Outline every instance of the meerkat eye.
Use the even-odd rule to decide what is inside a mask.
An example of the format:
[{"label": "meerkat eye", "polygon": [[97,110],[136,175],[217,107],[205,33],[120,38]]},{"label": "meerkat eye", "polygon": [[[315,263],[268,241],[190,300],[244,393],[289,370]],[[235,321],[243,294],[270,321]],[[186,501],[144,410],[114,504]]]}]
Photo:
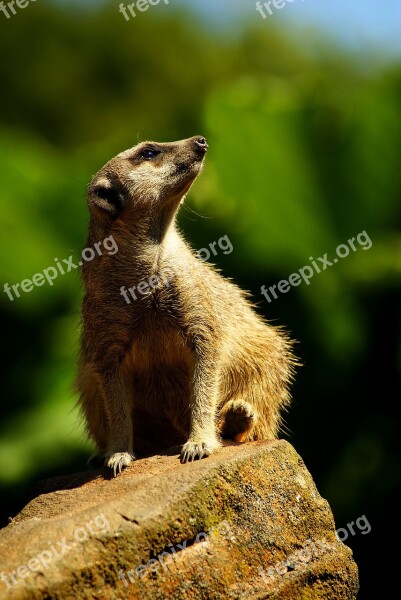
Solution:
[{"label": "meerkat eye", "polygon": [[154,158],[162,152],[160,150],[152,149],[146,149],[142,151],[140,155],[144,160],[150,160]]}]

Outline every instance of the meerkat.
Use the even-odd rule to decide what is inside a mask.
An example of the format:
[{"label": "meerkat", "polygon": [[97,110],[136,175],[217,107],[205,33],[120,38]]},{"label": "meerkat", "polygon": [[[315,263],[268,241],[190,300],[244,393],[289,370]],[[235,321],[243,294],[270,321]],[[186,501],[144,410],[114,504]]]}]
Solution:
[{"label": "meerkat", "polygon": [[[267,323],[256,313],[245,292],[221,275],[215,267],[198,259],[177,229],[176,214],[192,184],[202,169],[208,145],[204,137],[196,136],[171,143],[144,142],[115,156],[94,176],[88,188],[89,229],[86,248],[112,235],[119,250],[113,255],[105,254],[83,264],[82,273],[85,292],[82,307],[82,338],[80,363],[77,384],[88,433],[96,444],[97,454],[115,477],[137,457],[148,455],[173,446],[182,446],[180,458],[182,463],[206,457],[219,447],[224,437],[239,442],[276,438],[283,412],[290,402],[289,388],[296,363],[292,350],[292,342],[284,331]],[[144,292],[127,300],[126,290],[137,286]]]}]

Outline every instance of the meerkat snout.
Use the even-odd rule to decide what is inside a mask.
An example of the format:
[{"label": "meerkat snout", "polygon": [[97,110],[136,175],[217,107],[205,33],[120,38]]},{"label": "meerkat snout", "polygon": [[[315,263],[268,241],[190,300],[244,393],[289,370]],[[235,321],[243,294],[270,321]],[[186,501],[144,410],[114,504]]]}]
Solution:
[{"label": "meerkat snout", "polygon": [[203,137],[197,137],[199,138],[195,139],[195,144],[198,149],[199,153],[203,156],[205,154],[208,149],[208,145],[206,139]]}]

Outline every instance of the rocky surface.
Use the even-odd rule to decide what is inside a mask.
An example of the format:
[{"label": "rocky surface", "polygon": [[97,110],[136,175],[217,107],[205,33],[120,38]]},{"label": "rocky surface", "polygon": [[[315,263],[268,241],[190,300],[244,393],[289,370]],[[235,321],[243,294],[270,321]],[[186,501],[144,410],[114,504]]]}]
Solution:
[{"label": "rocky surface", "polygon": [[357,569],[349,549],[336,539],[334,522],[328,503],[321,498],[302,460],[287,441],[226,446],[204,461],[180,465],[177,451],[137,461],[115,479],[109,479],[103,470],[82,473],[46,481],[43,493],[28,504],[6,528],[0,531],[0,598],[20,599],[127,598],[162,599],[311,599],[338,600],[355,598],[358,587]]}]

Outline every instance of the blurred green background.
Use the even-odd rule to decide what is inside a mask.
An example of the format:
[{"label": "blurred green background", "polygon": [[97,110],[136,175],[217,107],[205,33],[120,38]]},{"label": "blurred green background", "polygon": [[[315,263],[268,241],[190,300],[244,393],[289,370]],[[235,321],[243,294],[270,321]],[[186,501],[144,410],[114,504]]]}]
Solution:
[{"label": "blurred green background", "polygon": [[[396,403],[400,401],[401,175],[401,57],[359,51],[327,40],[319,29],[301,29],[279,18],[263,21],[251,4],[239,21],[204,21],[190,6],[156,6],[127,23],[118,11],[118,3],[78,4],[39,1],[7,20],[0,12],[1,85],[0,154],[1,283],[16,284],[73,253],[77,260],[84,243],[88,218],[84,190],[92,175],[114,154],[147,138],[165,142],[203,133],[211,145],[204,171],[179,214],[181,227],[195,249],[228,234],[235,251],[215,257],[222,272],[251,291],[261,313],[278,324],[285,324],[299,342],[297,350],[304,364],[293,389],[294,403],[287,417],[287,437],[303,457],[322,495],[330,501],[338,528],[366,514],[373,532],[348,537],[361,571],[362,598],[369,598],[380,580],[381,591],[391,591],[385,546],[397,523],[399,473],[397,447]],[[0,484],[4,524],[28,499],[35,481],[48,476],[84,469],[89,450],[71,389],[77,360],[81,287],[77,270],[12,301],[2,292],[2,400],[0,407]],[[334,255],[336,247],[365,229],[373,243],[371,250],[354,252],[331,268],[268,304],[259,291],[262,284],[272,285],[309,263],[309,256]]]}]

